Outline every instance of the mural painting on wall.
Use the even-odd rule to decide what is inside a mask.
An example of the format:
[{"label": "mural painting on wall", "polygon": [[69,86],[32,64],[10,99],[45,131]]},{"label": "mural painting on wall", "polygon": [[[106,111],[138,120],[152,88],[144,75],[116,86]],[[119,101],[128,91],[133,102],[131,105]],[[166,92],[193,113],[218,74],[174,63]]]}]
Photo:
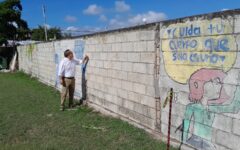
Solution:
[{"label": "mural painting on wall", "polygon": [[[85,42],[82,40],[75,40],[74,49],[73,48],[74,55],[76,59],[83,59],[85,46]],[[85,67],[85,64],[82,64],[81,67],[82,74],[81,79],[82,77],[81,82],[83,84],[83,77],[86,77],[85,76],[85,71],[83,71]],[[85,89],[83,91],[83,86],[82,87],[81,92],[76,91],[75,94],[76,96],[81,97],[83,96],[83,93]],[[84,78],[84,82],[85,80],[85,78]]]},{"label": "mural painting on wall", "polygon": [[162,45],[162,51],[164,62],[166,72],[170,78],[179,84],[183,84],[189,87],[189,103],[186,107],[183,124],[182,123],[183,131],[183,142],[189,144],[198,149],[211,150],[217,149],[211,141],[212,137],[212,127],[216,113],[238,113],[240,109],[240,87],[236,86],[231,87],[235,92],[233,97],[226,91],[225,82],[231,69],[235,63],[237,55],[237,44],[234,36],[230,34],[233,30],[231,25],[228,21],[217,18],[219,19],[197,21],[193,22],[179,23],[168,26],[163,34]]},{"label": "mural painting on wall", "polygon": [[55,83],[55,87],[58,87],[60,83],[58,75],[59,69],[59,64],[61,60],[61,53],[60,55],[61,51],[57,50],[59,51],[55,51],[54,57],[54,61],[56,66],[56,74],[55,72],[56,78]]},{"label": "mural painting on wall", "polygon": [[85,44],[83,40],[76,40],[75,43],[73,51],[74,51],[74,56],[75,54],[76,59],[83,59],[84,49]]}]

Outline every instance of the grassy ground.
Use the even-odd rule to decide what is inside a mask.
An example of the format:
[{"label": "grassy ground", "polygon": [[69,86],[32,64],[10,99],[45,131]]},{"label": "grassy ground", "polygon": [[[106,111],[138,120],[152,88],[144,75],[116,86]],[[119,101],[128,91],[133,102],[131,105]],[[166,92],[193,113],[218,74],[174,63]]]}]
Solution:
[{"label": "grassy ground", "polygon": [[142,130],[134,127],[123,121],[109,117],[105,117],[93,112],[87,108],[81,108],[75,111],[59,111],[59,93],[52,88],[48,87],[29,77],[21,73],[11,74],[0,74],[0,149],[15,150],[41,149],[58,150],[73,150],[77,149],[88,150],[112,150],[116,149],[121,150],[153,150],[155,149],[162,150],[166,149],[166,145],[158,141],[153,139],[146,133]]}]

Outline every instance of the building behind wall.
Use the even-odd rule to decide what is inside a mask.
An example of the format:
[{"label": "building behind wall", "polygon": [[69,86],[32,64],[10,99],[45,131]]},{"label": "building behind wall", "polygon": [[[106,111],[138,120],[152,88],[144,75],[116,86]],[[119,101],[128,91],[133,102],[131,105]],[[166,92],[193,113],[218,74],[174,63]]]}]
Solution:
[{"label": "building behind wall", "polygon": [[[42,43],[26,45],[18,47],[19,57],[19,68],[29,74],[38,78],[43,82],[59,89],[60,85],[57,76],[58,65],[63,56],[63,51],[70,48],[74,51],[77,58],[82,58],[84,54],[88,54],[90,58],[87,70],[88,90],[88,97],[90,106],[105,113],[113,115],[145,129],[150,132],[163,133],[161,134],[165,139],[168,129],[168,109],[169,103],[164,107],[162,106],[169,92],[170,88],[173,88],[173,101],[172,114],[171,137],[175,141],[182,142],[194,148],[208,150],[208,149],[219,150],[224,149],[238,150],[240,146],[238,141],[240,141],[240,116],[239,112],[240,108],[240,93],[239,89],[240,75],[240,60],[238,51],[240,39],[240,10],[231,10],[227,11],[189,17],[133,27],[87,35],[72,39]],[[81,66],[77,67],[76,90],[76,97],[81,97]]]},{"label": "building behind wall", "polygon": [[16,47],[0,47],[0,70],[7,69],[9,69],[10,65],[10,63],[16,51]]}]

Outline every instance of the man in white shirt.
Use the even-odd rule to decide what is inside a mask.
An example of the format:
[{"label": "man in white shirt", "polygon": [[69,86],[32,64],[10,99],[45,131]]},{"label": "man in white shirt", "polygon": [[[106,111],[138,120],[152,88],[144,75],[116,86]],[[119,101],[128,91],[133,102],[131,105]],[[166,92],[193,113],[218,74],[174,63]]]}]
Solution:
[{"label": "man in white shirt", "polygon": [[64,53],[65,58],[60,62],[58,75],[60,79],[60,82],[62,86],[61,99],[61,109],[63,112],[65,108],[64,104],[66,99],[66,97],[69,92],[69,108],[73,107],[73,102],[75,86],[75,77],[76,65],[78,65],[82,63],[83,61],[87,61],[89,59],[88,56],[85,56],[83,60],[78,60],[74,59],[73,53],[71,50],[67,49]]}]

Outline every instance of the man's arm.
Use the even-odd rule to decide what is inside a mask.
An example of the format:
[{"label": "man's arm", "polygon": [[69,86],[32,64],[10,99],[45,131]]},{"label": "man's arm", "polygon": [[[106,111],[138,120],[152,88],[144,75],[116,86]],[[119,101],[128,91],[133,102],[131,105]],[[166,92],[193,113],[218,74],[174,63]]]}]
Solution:
[{"label": "man's arm", "polygon": [[78,61],[78,59],[74,59],[74,60],[77,65],[83,64],[90,58],[86,55],[83,60],[79,59]]},{"label": "man's arm", "polygon": [[211,105],[208,107],[209,111],[216,113],[238,113],[240,110],[240,86],[237,86],[234,94],[234,97],[230,104],[222,105]]}]

